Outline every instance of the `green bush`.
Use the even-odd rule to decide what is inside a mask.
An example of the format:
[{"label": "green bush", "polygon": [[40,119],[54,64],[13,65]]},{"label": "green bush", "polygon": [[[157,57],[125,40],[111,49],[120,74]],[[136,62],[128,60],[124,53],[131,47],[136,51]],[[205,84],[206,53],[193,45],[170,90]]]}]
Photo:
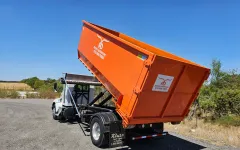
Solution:
[{"label": "green bush", "polygon": [[0,90],[0,98],[6,98],[7,96],[7,91],[5,90]]},{"label": "green bush", "polygon": [[216,105],[215,112],[219,117],[226,116],[230,114],[239,115],[240,115],[240,90],[238,89],[221,89],[223,90],[218,90],[218,91],[215,95],[215,96],[214,100]]},{"label": "green bush", "polygon": [[240,126],[240,116],[231,116],[227,115],[229,116],[224,116],[219,118],[214,121],[214,122],[224,126]]},{"label": "green bush", "polygon": [[14,91],[9,91],[8,93],[8,97],[11,98],[19,98],[19,96],[18,92]]},{"label": "green bush", "polygon": [[22,82],[27,84],[33,88],[35,88],[34,85],[36,81],[38,81],[40,80],[36,77],[31,77],[33,78],[24,79],[20,82]]},{"label": "green bush", "polygon": [[0,98],[19,98],[19,96],[18,92],[17,92],[13,90],[0,90]]},{"label": "green bush", "polygon": [[36,80],[34,84],[34,89],[38,89],[42,86],[44,85],[44,81],[42,80]]},{"label": "green bush", "polygon": [[205,83],[202,87],[200,91],[200,94],[198,98],[199,105],[201,109],[204,113],[202,114],[206,117],[203,118],[207,121],[213,122],[225,125],[239,125],[240,107],[240,74],[237,74],[236,70],[233,70],[229,72],[223,71],[221,69],[221,62],[217,60],[213,60],[212,65],[211,74],[210,78],[207,83]]},{"label": "green bush", "polygon": [[23,79],[21,82],[25,83],[32,87],[33,88],[38,91],[40,91],[44,89],[45,90],[52,90],[53,92],[53,87],[54,83],[57,83],[58,87],[57,91],[58,91],[60,94],[63,89],[63,85],[62,85],[59,80],[51,79],[52,78],[47,78],[47,80],[40,80],[40,79],[36,77],[32,77],[32,78]]},{"label": "green bush", "polygon": [[213,112],[211,111],[214,110],[216,106],[215,102],[213,101],[214,93],[212,92],[211,91],[210,87],[206,85],[205,85],[201,88],[200,93],[200,94],[198,98],[199,104],[201,108],[202,109],[203,109],[205,113],[209,112]]},{"label": "green bush", "polygon": [[26,97],[29,98],[40,98],[39,93],[28,93],[30,92],[26,93]]},{"label": "green bush", "polygon": [[43,91],[39,91],[39,96],[40,98],[49,99],[53,99],[59,96],[59,94],[49,90],[41,90]]}]

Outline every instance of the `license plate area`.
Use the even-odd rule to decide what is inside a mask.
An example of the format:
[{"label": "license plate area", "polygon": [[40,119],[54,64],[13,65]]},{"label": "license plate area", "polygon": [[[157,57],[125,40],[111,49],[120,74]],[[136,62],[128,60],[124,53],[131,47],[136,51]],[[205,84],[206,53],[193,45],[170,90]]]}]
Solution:
[{"label": "license plate area", "polygon": [[122,126],[122,123],[120,122],[113,122],[111,123],[110,124],[109,142],[109,147],[116,147],[123,146],[125,142],[125,131]]}]

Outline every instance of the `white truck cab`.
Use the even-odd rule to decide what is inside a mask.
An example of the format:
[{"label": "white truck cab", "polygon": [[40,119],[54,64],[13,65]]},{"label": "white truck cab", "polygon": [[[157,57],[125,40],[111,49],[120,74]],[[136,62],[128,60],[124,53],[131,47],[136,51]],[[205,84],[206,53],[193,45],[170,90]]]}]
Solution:
[{"label": "white truck cab", "polygon": [[[71,119],[75,117],[76,113],[72,105],[76,105],[87,104],[93,100],[94,98],[95,86],[99,86],[102,84],[101,83],[97,81],[97,79],[92,76],[82,75],[70,74],[66,73],[64,78],[61,78],[61,82],[63,85],[63,90],[60,97],[55,99],[54,100],[52,104],[52,114],[54,119],[57,120],[67,119]],[[57,85],[55,83],[54,87],[55,91],[57,89]]]}]

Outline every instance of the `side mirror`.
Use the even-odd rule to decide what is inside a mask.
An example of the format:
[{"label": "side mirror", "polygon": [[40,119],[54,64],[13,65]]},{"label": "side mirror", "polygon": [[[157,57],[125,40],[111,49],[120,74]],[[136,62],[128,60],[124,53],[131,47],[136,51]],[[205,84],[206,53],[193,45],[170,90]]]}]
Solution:
[{"label": "side mirror", "polygon": [[54,83],[54,91],[57,92],[57,83]]}]

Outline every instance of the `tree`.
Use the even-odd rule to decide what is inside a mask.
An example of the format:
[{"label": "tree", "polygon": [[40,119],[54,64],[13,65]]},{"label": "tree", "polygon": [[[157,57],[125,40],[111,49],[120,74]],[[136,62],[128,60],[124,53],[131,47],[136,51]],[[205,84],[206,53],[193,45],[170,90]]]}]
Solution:
[{"label": "tree", "polygon": [[34,89],[38,89],[42,86],[44,85],[44,81],[42,80],[36,80],[35,84],[34,85]]},{"label": "tree", "polygon": [[57,81],[55,79],[47,78],[48,79],[44,82],[51,84]]},{"label": "tree", "polygon": [[219,79],[221,75],[221,62],[218,60],[217,59],[213,59],[212,61],[211,68],[212,66],[211,73],[211,81],[213,82],[217,82]]},{"label": "tree", "polygon": [[206,84],[202,86],[199,97],[198,98],[200,106],[205,112],[209,112],[214,115],[214,119],[216,116],[217,118],[230,115],[240,115],[240,75],[239,73],[238,75],[236,70],[229,71],[231,72],[226,72],[221,70],[221,62],[218,60],[214,59],[212,62],[211,67],[212,65],[211,72],[211,79],[209,84]]},{"label": "tree", "polygon": [[22,82],[27,84],[33,88],[34,88],[35,82],[40,80],[38,79],[40,78],[34,77],[30,78],[29,78],[22,80]]}]

